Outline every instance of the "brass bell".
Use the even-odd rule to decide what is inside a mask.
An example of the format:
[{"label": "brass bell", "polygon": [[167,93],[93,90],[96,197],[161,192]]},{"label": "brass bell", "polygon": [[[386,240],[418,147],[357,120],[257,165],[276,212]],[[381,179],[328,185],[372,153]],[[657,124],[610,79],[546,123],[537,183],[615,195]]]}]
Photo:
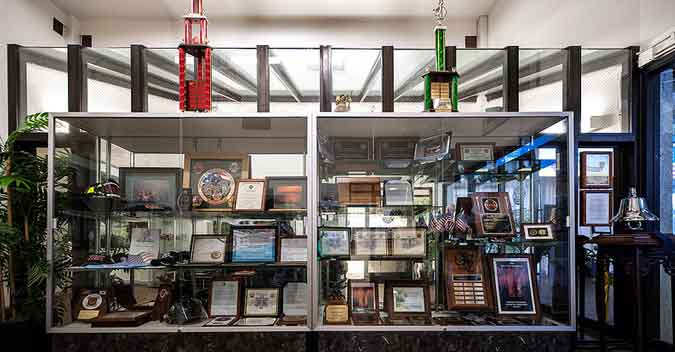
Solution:
[{"label": "brass bell", "polygon": [[618,212],[616,214],[611,220],[612,223],[626,223],[631,230],[642,230],[642,221],[657,221],[660,219],[648,209],[645,198],[637,196],[636,187],[630,187],[628,197],[621,200]]}]

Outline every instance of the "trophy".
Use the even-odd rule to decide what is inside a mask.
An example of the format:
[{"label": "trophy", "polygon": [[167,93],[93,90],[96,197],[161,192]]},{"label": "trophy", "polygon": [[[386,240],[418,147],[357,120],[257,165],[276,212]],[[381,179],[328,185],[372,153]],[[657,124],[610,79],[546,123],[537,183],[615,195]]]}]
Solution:
[{"label": "trophy", "polygon": [[435,61],[436,65],[435,70],[427,72],[423,75],[425,92],[424,103],[424,112],[458,112],[458,82],[459,76],[454,67],[447,69],[446,62],[445,39],[447,28],[443,23],[447,14],[447,10],[445,7],[444,0],[439,0],[439,6],[433,10],[437,20],[437,25],[434,29],[435,39]]}]

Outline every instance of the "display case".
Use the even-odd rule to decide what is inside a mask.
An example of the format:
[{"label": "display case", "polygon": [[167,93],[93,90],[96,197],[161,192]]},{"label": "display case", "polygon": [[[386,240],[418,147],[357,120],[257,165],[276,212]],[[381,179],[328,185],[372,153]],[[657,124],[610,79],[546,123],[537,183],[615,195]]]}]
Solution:
[{"label": "display case", "polygon": [[573,237],[568,229],[575,227],[573,148],[573,118],[567,113],[329,113],[292,116],[266,113],[244,114],[196,113],[52,113],[49,128],[49,201],[47,314],[48,330],[53,333],[124,332],[190,332],[380,330],[574,331],[575,325]]}]

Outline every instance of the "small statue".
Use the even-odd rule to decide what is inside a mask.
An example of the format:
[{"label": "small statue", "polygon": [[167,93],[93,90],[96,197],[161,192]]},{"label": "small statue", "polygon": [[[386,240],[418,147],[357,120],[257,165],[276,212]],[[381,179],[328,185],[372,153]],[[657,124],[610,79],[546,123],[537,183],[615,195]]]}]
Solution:
[{"label": "small statue", "polygon": [[339,95],[337,96],[336,97],[336,112],[346,112],[350,111],[350,104],[352,100],[351,96],[347,95]]}]

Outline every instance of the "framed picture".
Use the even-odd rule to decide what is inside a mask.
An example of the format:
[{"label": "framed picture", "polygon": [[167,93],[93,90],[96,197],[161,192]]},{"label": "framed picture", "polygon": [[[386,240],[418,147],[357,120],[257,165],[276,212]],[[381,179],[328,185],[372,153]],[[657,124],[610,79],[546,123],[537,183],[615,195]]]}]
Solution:
[{"label": "framed picture", "polygon": [[267,206],[270,211],[305,211],[307,207],[307,177],[267,177]]},{"label": "framed picture", "polygon": [[465,246],[461,247],[449,247],[445,249],[444,256],[445,277],[446,285],[446,298],[448,309],[453,310],[492,310],[493,306],[492,301],[492,294],[489,277],[484,268],[483,256],[480,247],[472,246]]},{"label": "framed picture", "polygon": [[431,317],[430,296],[429,287],[425,282],[416,280],[414,281],[386,281],[384,291],[385,295],[384,300],[384,305],[390,319],[422,318],[426,321],[430,321]]},{"label": "framed picture", "polygon": [[194,235],[192,237],[190,263],[197,264],[217,264],[225,262],[226,244],[226,235]]},{"label": "framed picture", "polygon": [[487,237],[509,237],[515,235],[515,227],[508,193],[504,192],[477,192],[471,195],[473,207],[476,235]]},{"label": "framed picture", "polygon": [[391,233],[392,251],[392,256],[426,257],[426,228],[393,228]]},{"label": "framed picture", "polygon": [[235,204],[234,209],[237,211],[265,211],[265,205],[266,181],[263,179],[242,179],[237,182]]},{"label": "framed picture", "polygon": [[231,262],[236,263],[267,262],[276,262],[276,241],[277,227],[270,226],[260,227],[245,227],[237,226],[232,228]]},{"label": "framed picture", "polygon": [[605,151],[586,151],[580,153],[580,169],[581,177],[580,188],[613,188],[613,152]]},{"label": "framed picture", "polygon": [[133,168],[121,167],[119,170],[119,176],[121,192],[127,202],[127,207],[132,210],[176,210],[176,204],[181,186],[182,169],[178,168]]},{"label": "framed picture", "polygon": [[581,212],[581,217],[580,226],[610,226],[613,213],[613,195],[611,190],[583,190],[580,192]]},{"label": "framed picture", "polygon": [[413,191],[414,193],[414,205],[423,206],[429,206],[433,205],[433,187],[415,187]]},{"label": "framed picture", "polygon": [[388,250],[389,230],[381,228],[354,228],[352,233],[353,255],[358,256],[387,256],[389,252]]},{"label": "framed picture", "polygon": [[446,133],[426,138],[419,139],[415,147],[414,160],[422,162],[430,162],[445,159],[449,155],[451,139],[451,132]]},{"label": "framed picture", "polygon": [[372,139],[367,138],[333,137],[335,138],[331,138],[331,145],[332,153],[336,161],[337,160],[372,160]]},{"label": "framed picture", "polygon": [[525,240],[554,240],[553,229],[553,224],[537,224],[527,223],[521,225],[521,232]]},{"label": "framed picture", "polygon": [[342,256],[350,256],[350,228],[341,228],[323,227],[319,229],[319,254],[321,257]]},{"label": "framed picture", "polygon": [[456,146],[457,159],[461,161],[495,161],[495,143],[457,143]]},{"label": "framed picture", "polygon": [[348,305],[350,317],[355,324],[376,324],[379,320],[379,304],[377,283],[364,280],[349,280],[348,285]]},{"label": "framed picture", "polygon": [[239,280],[213,280],[209,289],[208,306],[208,313],[210,317],[234,317],[239,316],[241,312],[239,304],[240,300],[241,285]]},{"label": "framed picture", "polygon": [[523,255],[492,255],[490,259],[494,285],[494,290],[496,298],[496,306],[497,314],[501,315],[531,317],[537,320],[540,314],[539,300],[533,261],[531,256]]},{"label": "framed picture", "polygon": [[185,154],[184,162],[183,187],[190,188],[192,196],[192,210],[203,211],[217,211],[230,210],[234,207],[236,184],[240,179],[246,179],[248,176],[248,158],[243,156],[239,157],[228,157],[217,154]]},{"label": "framed picture", "polygon": [[383,137],[375,139],[376,159],[380,161],[385,168],[390,169],[402,169],[407,168],[411,165],[414,158],[416,139],[408,137]]},{"label": "framed picture", "polygon": [[384,183],[384,202],[385,206],[406,206],[413,205],[413,189],[411,183],[407,181],[395,180],[389,180]]},{"label": "framed picture", "polygon": [[279,314],[279,288],[245,288],[244,304],[244,317],[254,317],[258,316],[263,317],[277,317]]},{"label": "framed picture", "polygon": [[307,237],[289,237],[285,238],[280,238],[280,262],[306,262],[308,257],[308,248]]}]

